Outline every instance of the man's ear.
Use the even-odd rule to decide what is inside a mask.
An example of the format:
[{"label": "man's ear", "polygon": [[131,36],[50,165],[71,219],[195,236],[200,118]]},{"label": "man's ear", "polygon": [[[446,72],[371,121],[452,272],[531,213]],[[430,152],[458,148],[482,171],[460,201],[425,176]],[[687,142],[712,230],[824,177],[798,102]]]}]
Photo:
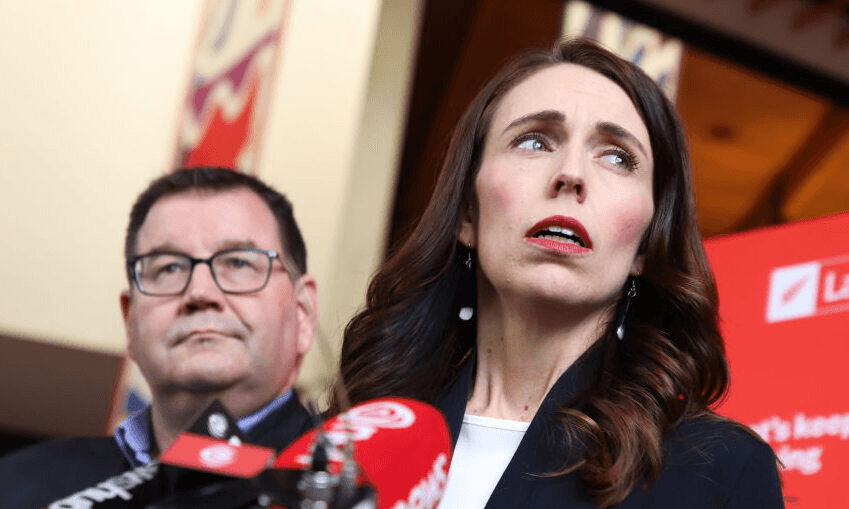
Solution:
[{"label": "man's ear", "polygon": [[297,350],[299,357],[303,357],[311,348],[319,323],[318,307],[317,284],[314,278],[308,274],[304,274],[296,281],[294,289],[296,302],[298,307],[297,311],[298,315],[298,328]]},{"label": "man's ear", "polygon": [[132,338],[130,331],[129,320],[130,322],[130,309],[132,296],[130,290],[125,290],[120,293],[120,297],[119,297],[122,316],[124,322],[127,345],[127,351],[130,357],[134,359],[133,351]]}]

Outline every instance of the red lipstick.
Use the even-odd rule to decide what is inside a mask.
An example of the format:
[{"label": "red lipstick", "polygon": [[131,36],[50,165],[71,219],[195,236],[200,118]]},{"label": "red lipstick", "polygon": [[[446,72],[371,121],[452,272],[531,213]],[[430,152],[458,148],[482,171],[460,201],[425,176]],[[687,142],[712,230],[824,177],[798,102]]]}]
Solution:
[{"label": "red lipstick", "polygon": [[534,225],[526,234],[525,241],[564,254],[579,254],[592,252],[592,241],[587,231],[579,221],[573,218],[559,215],[545,218]]}]

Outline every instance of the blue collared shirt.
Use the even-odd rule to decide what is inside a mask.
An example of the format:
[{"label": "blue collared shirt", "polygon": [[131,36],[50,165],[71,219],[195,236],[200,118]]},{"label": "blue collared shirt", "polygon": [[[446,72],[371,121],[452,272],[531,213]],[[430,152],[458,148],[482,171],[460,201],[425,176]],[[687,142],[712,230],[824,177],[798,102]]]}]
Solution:
[{"label": "blue collared shirt", "polygon": [[[122,452],[133,468],[147,464],[151,460],[150,456],[153,444],[153,439],[151,435],[150,416],[150,405],[143,410],[134,414],[117,426],[115,434],[116,441]],[[282,406],[292,397],[293,391],[289,391],[273,400],[256,412],[237,420],[237,424],[242,433],[247,433],[257,424],[272,412]]]}]

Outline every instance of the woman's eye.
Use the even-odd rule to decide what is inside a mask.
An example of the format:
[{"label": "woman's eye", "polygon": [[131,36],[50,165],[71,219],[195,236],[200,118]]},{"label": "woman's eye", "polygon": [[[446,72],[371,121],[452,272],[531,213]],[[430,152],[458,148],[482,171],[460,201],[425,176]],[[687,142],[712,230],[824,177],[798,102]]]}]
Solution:
[{"label": "woman's eye", "polygon": [[613,166],[622,170],[631,171],[635,170],[637,165],[635,158],[626,152],[621,150],[612,150],[602,154],[601,159]]},{"label": "woman's eye", "polygon": [[515,145],[517,148],[530,151],[550,151],[549,145],[547,143],[540,135],[527,135],[518,139]]}]

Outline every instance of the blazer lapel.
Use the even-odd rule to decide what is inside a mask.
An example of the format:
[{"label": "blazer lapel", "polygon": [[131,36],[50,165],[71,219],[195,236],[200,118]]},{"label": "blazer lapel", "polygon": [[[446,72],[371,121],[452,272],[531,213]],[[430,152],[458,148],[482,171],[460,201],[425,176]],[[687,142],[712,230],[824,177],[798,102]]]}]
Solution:
[{"label": "blazer lapel", "polygon": [[476,367],[476,354],[473,352],[461,367],[458,375],[449,385],[436,400],[435,406],[442,411],[448,424],[452,442],[452,446],[456,446],[462,424],[463,418],[471,389]]},{"label": "blazer lapel", "polygon": [[582,452],[577,448],[571,450],[563,443],[556,412],[561,406],[568,403],[580,392],[587,388],[594,379],[600,364],[600,355],[597,348],[590,348],[563,373],[543,400],[517,450],[495,488],[486,506],[487,509],[501,509],[523,507],[593,507],[577,474],[553,477],[545,475],[564,467],[571,456],[575,458]]}]

